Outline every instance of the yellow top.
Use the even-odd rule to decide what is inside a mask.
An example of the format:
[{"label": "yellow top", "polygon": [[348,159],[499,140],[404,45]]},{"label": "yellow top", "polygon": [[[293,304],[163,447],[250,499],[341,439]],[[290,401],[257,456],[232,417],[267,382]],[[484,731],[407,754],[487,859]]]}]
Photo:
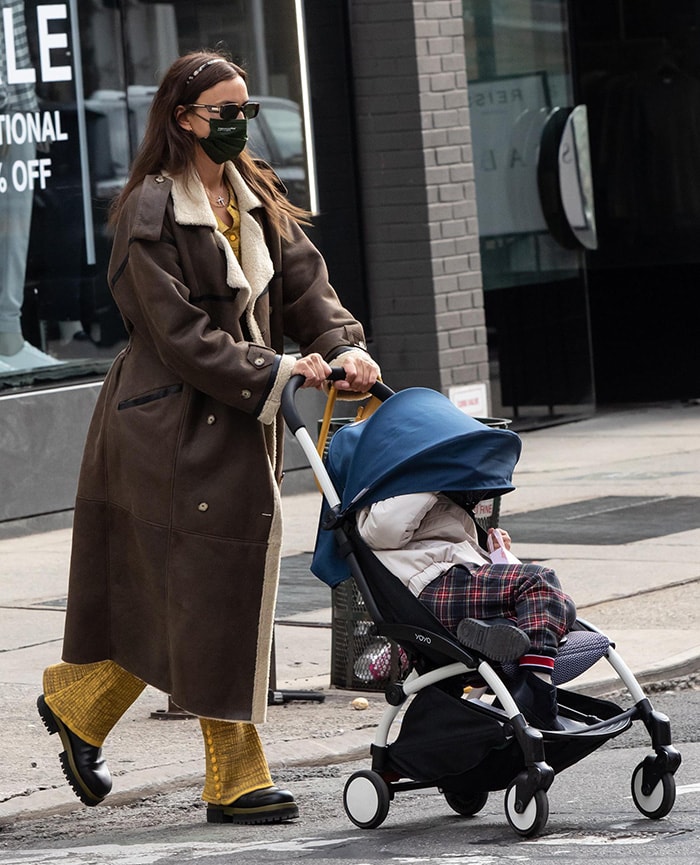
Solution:
[{"label": "yellow top", "polygon": [[229,202],[226,208],[227,212],[231,215],[233,221],[230,227],[217,215],[216,216],[219,229],[229,242],[232,249],[238,260],[240,261],[240,215],[234,191],[229,186]]}]

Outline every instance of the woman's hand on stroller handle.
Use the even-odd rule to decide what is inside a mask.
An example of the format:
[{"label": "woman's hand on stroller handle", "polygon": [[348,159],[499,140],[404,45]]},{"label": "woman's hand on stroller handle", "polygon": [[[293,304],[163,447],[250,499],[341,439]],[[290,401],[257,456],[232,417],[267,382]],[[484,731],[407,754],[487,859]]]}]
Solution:
[{"label": "woman's hand on stroller handle", "polygon": [[340,391],[350,391],[361,394],[368,393],[378,380],[380,373],[380,367],[365,351],[351,350],[340,354],[333,362],[343,369],[344,373],[343,377],[334,377],[332,371],[330,375],[336,389]]},{"label": "woman's hand on stroller handle", "polygon": [[312,387],[317,388],[321,387],[328,378],[331,373],[331,367],[319,353],[313,353],[297,359],[292,370],[292,377],[299,376],[304,377],[299,387],[306,388]]},{"label": "woman's hand on stroller handle", "polygon": [[334,382],[336,389],[343,391],[352,391],[358,393],[367,393],[378,379],[380,371],[375,361],[365,352],[350,350],[340,355],[334,362],[340,366],[332,368],[319,353],[314,353],[298,358],[292,370],[292,375],[302,375],[304,379],[301,388],[319,388],[327,381]]},{"label": "woman's hand on stroller handle", "polygon": [[[295,400],[297,391],[304,387],[309,387],[308,380],[305,374],[297,369],[299,361],[294,366],[292,375],[283,390],[281,400],[281,409],[285,422],[292,434],[296,435],[297,431],[305,425],[296,407]],[[393,390],[379,380],[375,380],[371,387],[367,387],[367,392],[384,401],[394,394]],[[327,365],[329,373],[322,381],[337,382],[346,380],[347,370],[343,367],[331,367]]]}]

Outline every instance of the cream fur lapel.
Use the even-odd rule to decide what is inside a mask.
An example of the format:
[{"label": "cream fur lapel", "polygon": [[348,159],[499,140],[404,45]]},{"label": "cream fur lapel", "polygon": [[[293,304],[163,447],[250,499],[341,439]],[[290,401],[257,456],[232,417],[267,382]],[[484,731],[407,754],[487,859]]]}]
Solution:
[{"label": "cream fur lapel", "polygon": [[196,173],[188,184],[182,176],[171,176],[175,220],[182,225],[205,225],[214,229],[216,241],[225,253],[227,264],[227,284],[232,288],[238,288],[242,293],[247,322],[253,341],[263,343],[262,336],[253,314],[256,300],[266,291],[273,274],[273,266],[261,227],[251,212],[263,205],[243,180],[231,162],[225,165],[226,176],[235,193],[241,219],[241,234],[242,264],[238,260],[225,237],[218,231],[216,219],[211,209],[203,186]]}]

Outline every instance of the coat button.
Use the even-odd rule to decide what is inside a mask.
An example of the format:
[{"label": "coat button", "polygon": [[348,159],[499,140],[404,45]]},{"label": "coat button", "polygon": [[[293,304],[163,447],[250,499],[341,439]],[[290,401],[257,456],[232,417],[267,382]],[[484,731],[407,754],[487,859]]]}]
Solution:
[{"label": "coat button", "polygon": [[154,181],[157,183],[163,183],[165,179],[163,176],[159,175],[157,175],[156,177],[155,175]]},{"label": "coat button", "polygon": [[249,399],[252,395],[251,391],[248,389],[243,389],[241,392],[241,397],[244,399]]},{"label": "coat button", "polygon": [[264,358],[262,357],[257,357],[253,362],[257,367],[261,367],[265,362]]},{"label": "coat button", "polygon": [[212,414],[211,414],[207,417],[206,421],[208,425],[213,425],[216,421],[216,416]]},{"label": "coat button", "polygon": [[200,502],[197,507],[200,512],[205,512],[207,511],[209,507],[208,503],[204,502]]}]

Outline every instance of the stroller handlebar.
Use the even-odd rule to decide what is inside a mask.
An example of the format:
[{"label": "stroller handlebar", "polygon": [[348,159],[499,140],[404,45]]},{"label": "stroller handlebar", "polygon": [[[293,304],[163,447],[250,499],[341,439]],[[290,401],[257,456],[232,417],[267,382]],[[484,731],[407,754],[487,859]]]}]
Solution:
[{"label": "stroller handlebar", "polygon": [[[296,406],[295,398],[297,392],[305,382],[304,376],[299,374],[291,377],[284,388],[281,397],[281,408],[284,421],[294,436],[300,428],[304,427],[304,423]],[[370,389],[369,393],[384,401],[394,394],[393,390],[378,380]],[[327,381],[336,381],[345,379],[345,370],[341,367],[332,367]]]}]

